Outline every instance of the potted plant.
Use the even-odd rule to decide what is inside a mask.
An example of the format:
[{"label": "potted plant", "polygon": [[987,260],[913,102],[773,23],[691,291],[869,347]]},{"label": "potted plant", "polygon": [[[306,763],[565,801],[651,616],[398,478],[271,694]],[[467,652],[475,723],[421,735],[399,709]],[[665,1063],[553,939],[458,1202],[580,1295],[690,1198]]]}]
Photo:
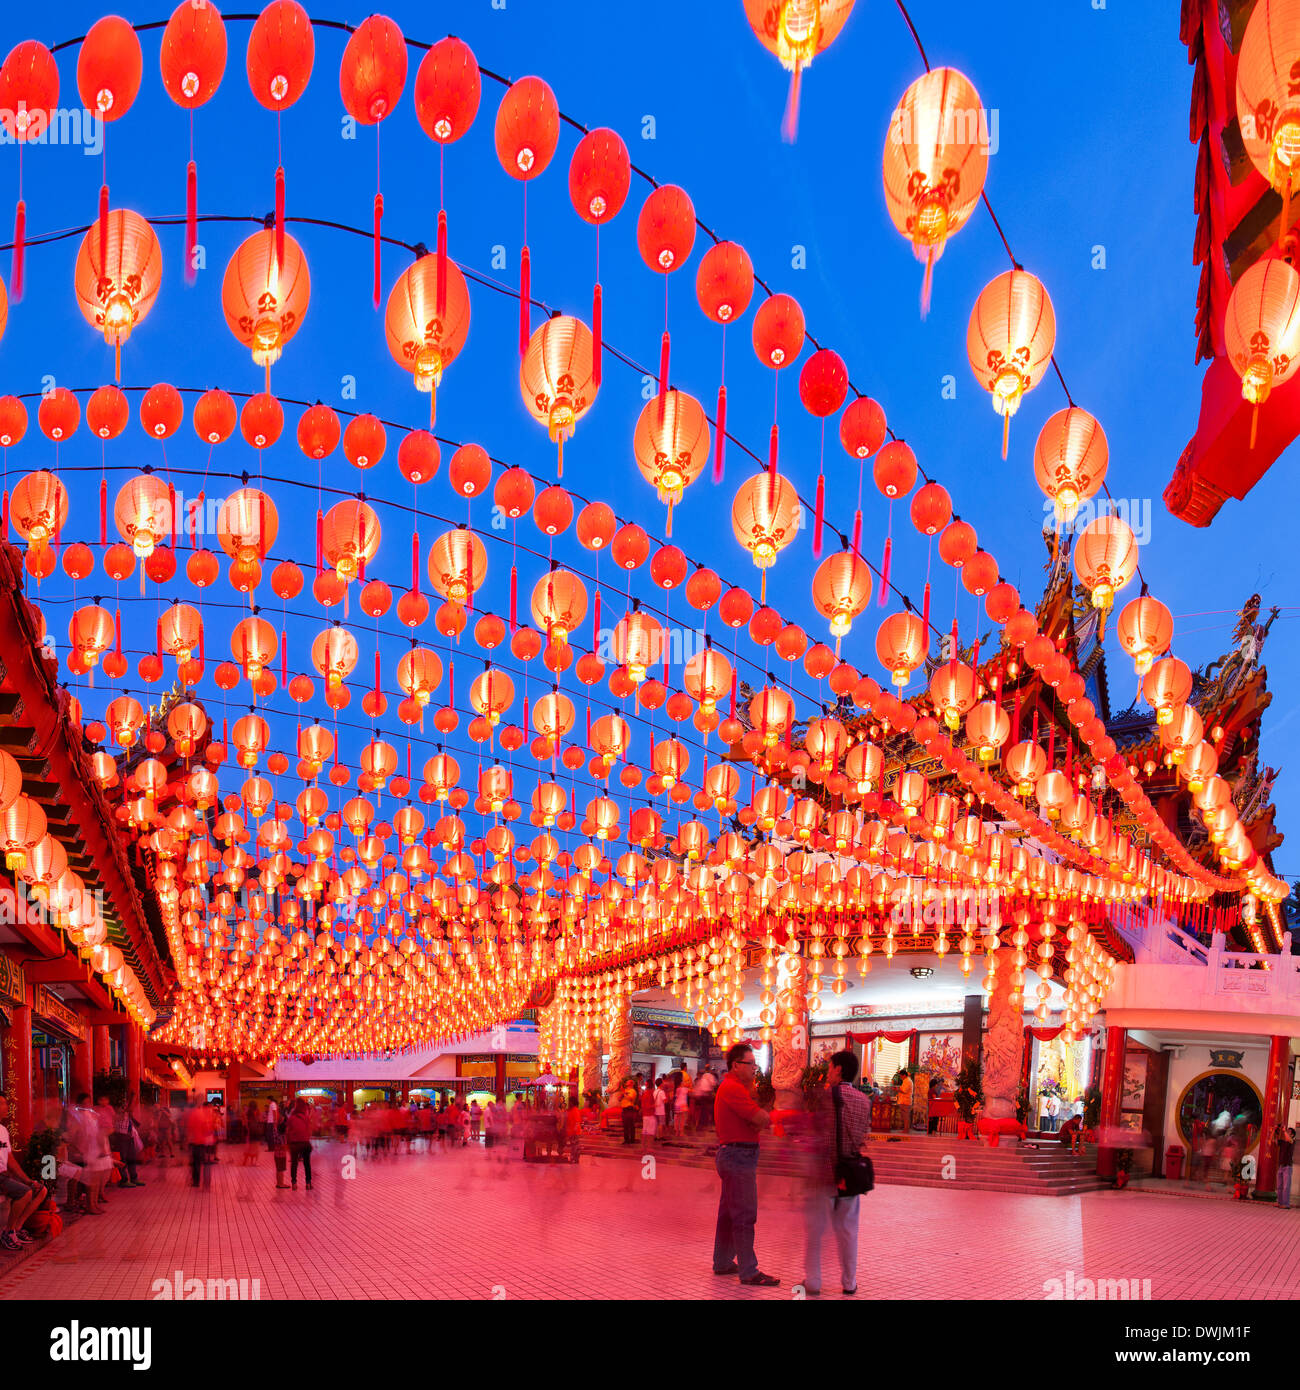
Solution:
[{"label": "potted plant", "polygon": [[1117,1150],[1115,1162],[1116,1169],[1115,1184],[1116,1189],[1124,1189],[1128,1184],[1133,1158],[1133,1151],[1129,1149]]}]

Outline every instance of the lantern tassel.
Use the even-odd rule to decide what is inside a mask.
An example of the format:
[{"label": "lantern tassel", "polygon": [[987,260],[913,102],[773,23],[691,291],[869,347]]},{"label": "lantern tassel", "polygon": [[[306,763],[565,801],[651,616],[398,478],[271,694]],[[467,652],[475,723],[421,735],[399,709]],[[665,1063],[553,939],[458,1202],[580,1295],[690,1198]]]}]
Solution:
[{"label": "lantern tassel", "polygon": [[769,448],[768,469],[773,503],[775,500],[776,485],[778,473],[779,441],[779,427],[775,422],[771,428],[769,440]]},{"label": "lantern tassel", "polygon": [[383,213],[383,198],[381,193],[377,192],[374,201],[373,228],[373,282],[372,301],[375,309],[379,308],[381,293],[381,225]]},{"label": "lantern tassel", "polygon": [[665,398],[668,387],[670,356],[670,333],[665,329],[661,339],[661,350],[658,387],[660,399],[660,410],[661,418],[664,408]]},{"label": "lantern tassel", "polygon": [[24,284],[24,266],[26,205],[24,200],[19,199],[16,206],[15,216],[11,286],[11,300],[16,303],[22,299]]},{"label": "lantern tassel", "polygon": [[316,571],[318,578],[322,572],[323,548],[323,511],[318,508],[316,523]]},{"label": "lantern tassel", "polygon": [[1008,455],[1010,412],[1008,411],[1003,413],[1003,428],[1001,456],[1003,460],[1007,459]]},{"label": "lantern tassel", "polygon": [[602,286],[597,282],[594,287],[593,296],[592,324],[593,340],[593,362],[592,366],[593,382],[596,387],[600,387],[602,372],[601,367],[603,336]]},{"label": "lantern tassel", "polygon": [[825,487],[824,474],[819,473],[817,484],[815,500],[814,529],[812,546],[814,558],[820,558],[822,554],[823,543],[822,539],[824,515]]},{"label": "lantern tassel", "polygon": [[519,301],[519,349],[521,357],[526,353],[530,336],[530,255],[528,246],[524,245],[521,251]]},{"label": "lantern tassel", "polygon": [[860,508],[855,513],[853,532],[852,547],[854,553],[861,557],[861,547],[862,513]]},{"label": "lantern tassel", "polygon": [[281,267],[285,264],[285,172],[283,166],[278,166],[275,177],[275,245],[277,265]]},{"label": "lantern tassel", "polygon": [[922,620],[925,638],[928,647],[928,633],[930,617],[931,587],[928,580],[924,586],[923,597]]},{"label": "lantern tassel", "polygon": [[672,535],[672,522],[674,499],[670,496],[667,506],[667,511],[665,535],[666,539],[671,539]]},{"label": "lantern tassel", "polygon": [[593,605],[593,629],[595,642],[593,650],[597,655],[601,639],[601,619],[602,599],[601,592],[598,587],[594,592]]},{"label": "lantern tassel", "polygon": [[887,537],[884,546],[881,566],[879,607],[887,607],[890,578],[892,555],[892,538]]},{"label": "lantern tassel", "polygon": [[197,169],[195,161],[190,160],[187,167],[186,186],[186,216],[184,277],[187,284],[193,284],[196,278],[195,257],[195,249],[197,245]]},{"label": "lantern tassel", "polygon": [[510,578],[510,624],[511,632],[514,633],[517,627],[517,567],[512,564]]},{"label": "lantern tassel", "polygon": [[281,632],[280,654],[281,660],[281,686],[287,689],[288,684],[287,661],[287,632]]},{"label": "lantern tassel", "polygon": [[716,485],[723,480],[724,470],[724,453],[726,434],[726,392],[725,383],[719,386],[716,414],[716,435],[714,455],[713,480]]},{"label": "lantern tassel", "polygon": [[931,246],[927,250],[920,300],[920,315],[923,320],[927,317],[930,307],[934,265],[936,258],[935,248]]},{"label": "lantern tassel", "polygon": [[107,479],[102,477],[100,487],[100,546],[107,546]]},{"label": "lantern tassel", "polygon": [[419,596],[420,570],[420,545],[418,531],[413,533],[411,553],[412,573],[411,590],[414,595]]},{"label": "lantern tassel", "polygon": [[1256,444],[1259,409],[1258,403],[1253,406],[1251,417],[1251,426],[1249,442],[1249,447],[1252,451]]},{"label": "lantern tassel", "polygon": [[787,102],[782,124],[782,138],[786,143],[793,144],[797,138],[798,119],[801,91],[802,65],[800,61],[796,60],[791,76]]},{"label": "lantern tassel", "polygon": [[108,221],[109,205],[109,189],[106,181],[101,187],[99,196],[98,215],[99,262],[102,270],[107,260]]},{"label": "lantern tassel", "polygon": [[439,319],[444,319],[446,311],[447,261],[447,219],[445,210],[440,210],[438,217],[437,234],[436,289],[436,312]]}]

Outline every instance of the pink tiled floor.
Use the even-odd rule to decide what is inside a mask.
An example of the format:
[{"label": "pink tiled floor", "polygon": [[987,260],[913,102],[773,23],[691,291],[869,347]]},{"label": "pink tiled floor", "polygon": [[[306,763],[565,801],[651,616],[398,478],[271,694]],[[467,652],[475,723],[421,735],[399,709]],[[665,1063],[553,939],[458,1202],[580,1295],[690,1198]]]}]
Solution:
[{"label": "pink tiled floor", "polygon": [[[663,1163],[651,1178],[627,1160],[586,1160],[577,1168],[497,1163],[480,1149],[357,1162],[355,1177],[344,1178],[338,1144],[317,1147],[315,1191],[276,1191],[268,1155],[253,1169],[239,1166],[237,1149],[215,1167],[211,1191],[191,1191],[186,1169],[145,1169],[146,1188],[115,1193],[106,1217],[83,1220],[0,1282],[0,1298],[148,1298],[161,1277],[258,1279],[261,1298],[787,1298],[802,1275],[802,1225],[787,1185],[777,1182],[761,1199],[757,1246],[762,1267],[783,1278],[781,1289],[759,1292],[711,1275],[710,1259],[717,1184],[710,1174]],[[1151,1279],[1151,1297],[1300,1297],[1300,1211],[1282,1213],[1269,1206],[1104,1192],[1063,1199],[899,1187],[882,1187],[864,1199],[858,1285],[863,1298],[1044,1297],[1046,1280]],[[830,1243],[824,1253],[827,1287],[839,1297]]]}]

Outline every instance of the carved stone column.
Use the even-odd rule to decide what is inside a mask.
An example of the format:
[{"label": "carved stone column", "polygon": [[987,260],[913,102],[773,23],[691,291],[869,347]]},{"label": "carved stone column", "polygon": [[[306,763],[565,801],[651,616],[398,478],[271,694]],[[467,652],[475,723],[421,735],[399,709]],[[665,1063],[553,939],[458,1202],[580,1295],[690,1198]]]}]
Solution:
[{"label": "carved stone column", "polygon": [[1015,1119],[1017,1094],[1022,1078],[1024,1032],[1022,996],[1017,997],[1018,1008],[1011,1004],[1013,983],[1012,950],[1000,950],[993,990],[989,999],[987,1025],[983,1042],[983,1066],[984,1116],[991,1119]]},{"label": "carved stone column", "polygon": [[781,953],[777,970],[777,1019],[773,1034],[773,1061],[772,1080],[775,1093],[775,1109],[802,1109],[804,1102],[802,1078],[808,1060],[808,1017],[804,961],[801,956]]},{"label": "carved stone column", "polygon": [[[583,1054],[580,1075],[580,1092],[583,1097],[593,1091],[599,1092],[603,1090],[601,1077],[603,1050],[602,1036],[598,1031],[594,1036],[588,1038]],[[611,1079],[611,1086],[617,1083]]]},{"label": "carved stone column", "polygon": [[609,1084],[611,1088],[617,1087],[632,1071],[631,1005],[629,996],[621,994],[609,1017]]}]

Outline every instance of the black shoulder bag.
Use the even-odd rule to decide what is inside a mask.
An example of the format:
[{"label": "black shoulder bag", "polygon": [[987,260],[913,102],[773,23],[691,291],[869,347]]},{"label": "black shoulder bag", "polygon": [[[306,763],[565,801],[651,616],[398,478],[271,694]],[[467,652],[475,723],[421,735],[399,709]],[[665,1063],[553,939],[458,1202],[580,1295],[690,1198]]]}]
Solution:
[{"label": "black shoulder bag", "polygon": [[857,1196],[870,1192],[874,1186],[874,1168],[870,1158],[862,1154],[843,1155],[842,1120],[843,1102],[839,1087],[833,1087],[832,1094],[835,1112],[835,1149],[834,1174],[836,1190],[836,1198]]}]

